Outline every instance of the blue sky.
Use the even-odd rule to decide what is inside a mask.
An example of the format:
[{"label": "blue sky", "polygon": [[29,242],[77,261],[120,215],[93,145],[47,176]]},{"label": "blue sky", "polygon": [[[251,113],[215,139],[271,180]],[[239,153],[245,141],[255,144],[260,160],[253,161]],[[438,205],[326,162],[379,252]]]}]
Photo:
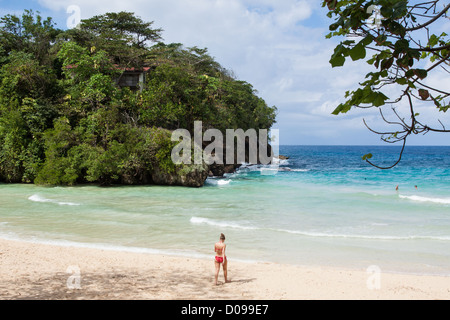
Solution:
[{"label": "blue sky", "polygon": [[[176,42],[191,46],[206,47],[211,55],[226,68],[232,70],[239,79],[251,83],[266,102],[279,108],[275,128],[280,130],[280,144],[355,145],[374,145],[383,144],[378,136],[368,131],[363,122],[364,117],[376,130],[386,128],[376,110],[355,110],[345,115],[335,116],[330,114],[338,104],[344,101],[344,92],[355,88],[370,70],[370,66],[363,62],[345,64],[343,68],[332,69],[328,61],[338,40],[325,40],[331,20],[326,17],[326,10],[320,6],[320,0],[164,0],[137,0],[133,1],[113,0],[0,0],[0,16],[10,13],[21,13],[25,8],[40,11],[43,16],[52,16],[60,29],[66,29],[68,21],[73,21],[73,11],[66,13],[69,6],[77,6],[82,20],[97,14],[115,11],[130,11],[147,21],[154,21],[154,26],[164,29],[163,38],[166,43]],[[409,145],[450,145],[448,134],[429,134],[410,138]],[[427,107],[420,110],[424,120],[434,124],[438,118],[444,123],[450,124],[450,115],[438,114]],[[442,74],[429,81],[443,83],[445,88],[450,87],[450,78],[446,74],[443,82]],[[440,26],[444,30],[450,30],[450,21]]]}]

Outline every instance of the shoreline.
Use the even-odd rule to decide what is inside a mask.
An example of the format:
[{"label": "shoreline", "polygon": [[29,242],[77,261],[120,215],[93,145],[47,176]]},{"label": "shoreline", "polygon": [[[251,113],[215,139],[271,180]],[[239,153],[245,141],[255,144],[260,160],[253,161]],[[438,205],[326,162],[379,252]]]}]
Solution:
[{"label": "shoreline", "polygon": [[219,286],[214,286],[214,266],[213,259],[193,258],[160,254],[127,252],[80,247],[62,246],[0,239],[0,299],[5,300],[200,300],[397,300],[450,299],[450,277],[377,272],[369,273],[365,270],[355,270],[333,267],[316,267],[257,262],[253,263],[229,261],[228,271],[230,283],[224,284],[222,270],[219,275]]},{"label": "shoreline", "polygon": [[[162,249],[117,245],[102,243],[97,243],[77,242],[65,240],[59,240],[29,239],[17,237],[8,237],[0,236],[0,244],[3,240],[7,241],[40,245],[67,248],[72,248],[89,249],[108,252],[139,254],[147,255],[172,257],[182,259],[190,258],[200,260],[210,259],[210,255],[205,254],[192,251],[179,252],[168,249]],[[352,271],[367,271],[367,268],[370,267],[370,263],[356,266],[349,263],[340,263],[339,265],[328,263],[329,264],[308,262],[300,263],[286,261],[264,260],[260,260],[242,259],[233,255],[233,262],[251,265],[260,264],[268,264],[279,265],[296,266],[304,268],[314,268],[319,267],[329,269],[340,269]],[[403,270],[397,267],[387,267],[384,263],[383,268],[383,272],[390,274],[395,274],[417,276],[428,276],[450,278],[450,270],[446,273],[418,271],[418,269],[412,270]]]}]

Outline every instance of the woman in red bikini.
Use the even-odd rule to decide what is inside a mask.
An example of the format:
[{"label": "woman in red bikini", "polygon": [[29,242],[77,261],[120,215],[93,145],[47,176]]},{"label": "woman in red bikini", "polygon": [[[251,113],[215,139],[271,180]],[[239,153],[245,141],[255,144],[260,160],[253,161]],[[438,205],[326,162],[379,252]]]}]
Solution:
[{"label": "woman in red bikini", "polygon": [[220,265],[222,264],[224,275],[225,283],[227,283],[228,282],[227,277],[227,260],[225,254],[226,244],[225,246],[224,240],[225,242],[225,237],[223,233],[222,233],[220,237],[220,241],[215,244],[214,250],[216,254],[215,259],[215,285],[217,285],[218,277],[220,270]]}]

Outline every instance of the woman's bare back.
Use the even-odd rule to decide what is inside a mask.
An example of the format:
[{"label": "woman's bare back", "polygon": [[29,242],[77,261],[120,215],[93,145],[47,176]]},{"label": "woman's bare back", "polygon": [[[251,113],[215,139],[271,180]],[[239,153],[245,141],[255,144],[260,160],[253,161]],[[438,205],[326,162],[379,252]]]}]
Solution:
[{"label": "woman's bare back", "polygon": [[223,249],[224,251],[226,247],[226,245],[225,244],[221,242],[217,242],[215,245],[215,252],[216,252],[218,256],[222,256]]}]

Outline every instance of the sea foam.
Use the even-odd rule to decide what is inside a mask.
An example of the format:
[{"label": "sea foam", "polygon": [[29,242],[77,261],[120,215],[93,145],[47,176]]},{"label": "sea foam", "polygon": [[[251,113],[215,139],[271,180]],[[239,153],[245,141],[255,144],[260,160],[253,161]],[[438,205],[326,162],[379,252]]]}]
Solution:
[{"label": "sea foam", "polygon": [[450,237],[448,236],[411,235],[389,235],[367,234],[354,234],[350,233],[346,234],[329,232],[320,232],[310,231],[292,230],[277,228],[265,227],[247,226],[234,222],[223,222],[201,217],[192,217],[189,221],[193,224],[204,224],[215,227],[248,230],[262,230],[283,233],[287,233],[305,237],[318,238],[333,238],[350,239],[375,240],[390,240],[394,241],[425,240],[450,241]]},{"label": "sea foam", "polygon": [[192,217],[189,221],[193,224],[206,224],[212,226],[220,227],[225,228],[227,227],[232,228],[246,230],[253,230],[258,229],[258,228],[250,226],[245,226],[234,223],[227,222],[215,221],[210,219],[199,217]]},{"label": "sea foam", "polygon": [[81,204],[68,202],[63,202],[51,199],[48,199],[36,194],[29,197],[28,200],[35,202],[48,203],[52,203],[60,205],[77,206],[78,206]]},{"label": "sea foam", "polygon": [[409,196],[400,195],[399,196],[401,199],[405,199],[413,201],[422,202],[429,202],[441,204],[450,204],[450,198],[433,198],[418,196],[417,195]]},{"label": "sea foam", "polygon": [[206,181],[207,184],[209,185],[218,186],[222,186],[229,185],[231,181],[230,179],[220,179],[208,178]]}]

